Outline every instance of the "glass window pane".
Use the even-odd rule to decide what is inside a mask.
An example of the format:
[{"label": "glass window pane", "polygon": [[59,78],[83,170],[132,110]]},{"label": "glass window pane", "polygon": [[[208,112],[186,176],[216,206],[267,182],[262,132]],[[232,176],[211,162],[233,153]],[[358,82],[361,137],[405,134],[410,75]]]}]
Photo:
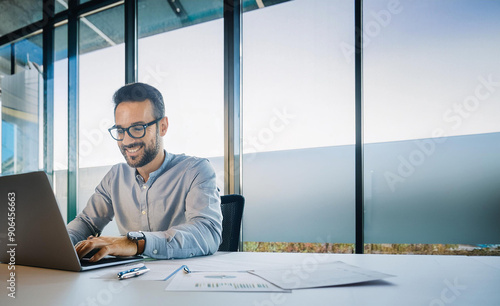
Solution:
[{"label": "glass window pane", "polygon": [[82,54],[115,46],[122,45],[123,48],[124,36],[124,8],[123,4],[91,15],[89,15],[80,18],[80,53]]},{"label": "glass window pane", "polygon": [[353,2],[320,0],[314,1],[297,0],[271,6],[245,13],[243,17],[243,152],[243,189],[246,203],[243,226],[244,241],[307,242],[318,242],[353,243],[354,237],[354,63],[346,59],[340,45],[354,46]]},{"label": "glass window pane", "polygon": [[64,220],[66,221],[67,215],[67,180],[68,158],[68,73],[67,24],[56,28],[55,27],[54,38],[55,51],[54,58],[54,149],[53,151],[54,155],[54,187],[57,200]]},{"label": "glass window pane", "polygon": [[148,0],[138,0],[139,26],[139,37],[142,38],[153,35],[162,33],[213,20],[222,18],[223,14],[223,0],[202,0],[180,1]]},{"label": "glass window pane", "polygon": [[43,1],[37,0],[25,0],[21,1],[0,1],[0,36],[4,35],[43,19]]},{"label": "glass window pane", "polygon": [[63,11],[68,9],[68,0],[55,0],[55,8],[54,10],[56,14]]},{"label": "glass window pane", "polygon": [[500,3],[496,1],[457,0],[453,1],[405,1],[400,3],[381,1],[364,1],[365,47],[364,51],[365,119],[365,197],[365,235],[367,243],[494,243],[500,240],[498,221],[500,214],[500,161],[499,157],[500,147],[500,63],[497,58],[500,53],[500,18]]},{"label": "glass window pane", "polygon": [[224,152],[223,75],[223,34],[222,1],[185,1],[181,3],[188,17],[177,16],[166,1],[139,1],[139,27],[141,35],[139,42],[139,81],[152,85],[159,89],[164,95],[166,114],[169,119],[169,127],[165,140],[165,149],[170,152],[209,158],[217,173],[219,189],[223,190],[224,174],[223,156]]},{"label": "glass window pane", "polygon": [[11,73],[11,46],[12,45],[8,44],[1,47],[0,48],[0,83],[1,85],[1,80],[3,77],[3,75],[6,75]]},{"label": "glass window pane", "polygon": [[42,47],[41,42],[41,34],[16,42],[14,48],[16,65],[15,74],[6,74],[2,75],[1,87],[2,91],[1,97],[2,105],[1,112],[2,128],[2,174],[11,174],[42,170],[43,152],[43,118],[41,110],[43,105]]},{"label": "glass window pane", "polygon": [[[0,138],[1,147],[0,152],[0,175],[4,166],[3,166],[5,162],[10,159],[13,154],[13,137],[7,135],[12,135],[12,132],[8,131],[11,127],[6,125],[9,123],[4,123],[3,116],[2,99],[4,95],[0,94]],[[11,44],[0,47],[0,90],[2,90],[3,79],[7,76],[11,74]]]},{"label": "glass window pane", "polygon": [[29,69],[30,69],[31,65],[27,62],[35,63],[39,66],[42,66],[43,62],[43,34],[39,34],[22,40],[15,43],[14,45],[15,55],[16,73]]},{"label": "glass window pane", "polygon": [[[82,210],[96,187],[112,165],[124,161],[114,140],[110,136],[107,129],[114,124],[114,116],[112,98],[114,92],[124,84],[124,32],[123,28],[124,20],[124,12],[123,5],[121,5],[80,19],[80,52],[79,65],[80,69],[79,82],[79,176],[78,211]],[[117,228],[109,224],[105,229],[107,234],[118,235]]]}]

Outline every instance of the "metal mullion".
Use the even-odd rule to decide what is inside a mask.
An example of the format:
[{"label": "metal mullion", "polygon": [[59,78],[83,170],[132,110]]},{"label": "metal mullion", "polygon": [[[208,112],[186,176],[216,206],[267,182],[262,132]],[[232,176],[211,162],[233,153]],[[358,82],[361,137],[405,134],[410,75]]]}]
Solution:
[{"label": "metal mullion", "polygon": [[356,132],[355,151],[355,234],[355,254],[364,254],[364,186],[363,141],[363,84],[362,80],[363,76],[363,6],[363,0],[356,0],[355,3],[355,128]]},{"label": "metal mullion", "polygon": [[86,16],[90,14],[94,14],[107,9],[120,5],[124,3],[124,0],[94,0],[79,5],[75,8],[76,14],[80,17]]},{"label": "metal mullion", "polygon": [[[40,33],[44,27],[46,22],[45,20],[41,20],[34,23],[28,25],[16,30],[6,34],[0,37],[0,46],[10,43],[13,43],[17,41]],[[48,23],[48,18],[47,21]]]},{"label": "metal mullion", "polygon": [[68,12],[69,11],[65,10],[54,15],[53,22],[55,24],[59,24],[57,23],[64,22],[68,17]]},{"label": "metal mullion", "polygon": [[[224,129],[225,137],[224,142],[225,146],[224,151],[225,194],[242,194],[242,120],[241,111],[242,107],[241,90],[241,24],[242,17],[241,4],[241,0],[224,0],[224,88]],[[243,231],[241,226],[240,233],[239,250],[243,250]]]},{"label": "metal mullion", "polygon": [[[44,14],[44,19],[38,21],[23,27],[1,36],[0,39],[0,46],[6,44],[15,42],[19,40],[27,38],[41,33],[43,29],[48,23],[55,24],[62,22],[67,18],[67,11],[60,12],[53,16],[54,17],[49,17],[45,10],[45,5],[43,13]],[[49,18],[45,18],[46,16]]]},{"label": "metal mullion", "polygon": [[10,61],[11,67],[10,72],[12,75],[16,73],[16,60],[15,53],[16,55],[15,49],[15,45],[13,42],[10,46]]},{"label": "metal mullion", "polygon": [[[6,34],[0,37],[0,46],[20,40],[38,34],[49,24],[55,24],[64,21],[68,16],[69,12],[65,10],[54,15],[53,6],[49,9],[50,3],[54,3],[54,1],[44,1],[43,19],[30,24]],[[78,16],[93,13],[123,4],[124,0],[93,0],[80,5],[73,6],[73,12]]]},{"label": "metal mullion", "polygon": [[125,0],[125,84],[137,82],[138,78],[138,59],[137,54],[138,46],[137,48],[138,40],[138,15],[137,0]]},{"label": "metal mullion", "polygon": [[43,87],[43,121],[44,125],[43,130],[43,141],[44,155],[43,168],[49,176],[52,182],[53,175],[54,127],[54,27],[53,23],[54,9],[54,0],[44,0],[43,3],[43,57],[43,74],[44,78]]},{"label": "metal mullion", "polygon": [[77,213],[78,185],[79,159],[78,160],[79,152],[79,19],[75,9],[78,4],[78,0],[69,0],[68,17],[68,107],[68,155],[67,190],[68,194],[67,201],[67,221],[69,222],[75,218]]},{"label": "metal mullion", "polygon": [[224,155],[225,191],[226,194],[241,194],[242,188],[241,137],[241,33],[241,4],[240,0],[224,0],[224,97],[225,145]]}]

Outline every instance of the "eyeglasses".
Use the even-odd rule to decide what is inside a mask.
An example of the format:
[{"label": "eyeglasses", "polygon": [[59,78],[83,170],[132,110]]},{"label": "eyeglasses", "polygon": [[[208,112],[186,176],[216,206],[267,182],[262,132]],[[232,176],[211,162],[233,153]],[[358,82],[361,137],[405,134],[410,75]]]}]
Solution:
[{"label": "eyeglasses", "polygon": [[108,129],[109,132],[113,139],[118,140],[116,141],[121,141],[124,139],[125,133],[126,131],[130,137],[136,139],[138,139],[144,137],[146,132],[146,128],[150,126],[155,124],[163,118],[160,118],[145,124],[134,124],[127,128],[123,128],[114,126]]}]

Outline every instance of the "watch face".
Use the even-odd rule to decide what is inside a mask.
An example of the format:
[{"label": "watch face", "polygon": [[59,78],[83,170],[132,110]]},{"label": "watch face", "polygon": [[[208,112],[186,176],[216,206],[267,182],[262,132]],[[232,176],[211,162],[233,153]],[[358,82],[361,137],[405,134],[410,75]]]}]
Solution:
[{"label": "watch face", "polygon": [[142,239],[144,238],[144,234],[140,232],[129,232],[128,235],[129,239],[137,240]]}]

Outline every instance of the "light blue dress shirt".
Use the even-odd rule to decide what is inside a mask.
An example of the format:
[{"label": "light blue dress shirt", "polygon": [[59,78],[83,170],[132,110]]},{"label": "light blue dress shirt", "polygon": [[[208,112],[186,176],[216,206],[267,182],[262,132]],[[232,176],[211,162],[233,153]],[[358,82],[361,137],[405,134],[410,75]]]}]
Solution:
[{"label": "light blue dress shirt", "polygon": [[207,159],[174,154],[165,152],[165,160],[159,169],[151,173],[147,182],[132,168],[125,163],[114,165],[101,181],[82,212],[67,226],[73,245],[91,235],[99,235],[103,229],[114,217],[120,232],[123,236],[130,231],[144,231],[146,238],[145,250],[143,254],[153,258],[162,259],[184,258],[216,253],[221,241],[222,219],[219,193],[217,188],[215,171]]}]

